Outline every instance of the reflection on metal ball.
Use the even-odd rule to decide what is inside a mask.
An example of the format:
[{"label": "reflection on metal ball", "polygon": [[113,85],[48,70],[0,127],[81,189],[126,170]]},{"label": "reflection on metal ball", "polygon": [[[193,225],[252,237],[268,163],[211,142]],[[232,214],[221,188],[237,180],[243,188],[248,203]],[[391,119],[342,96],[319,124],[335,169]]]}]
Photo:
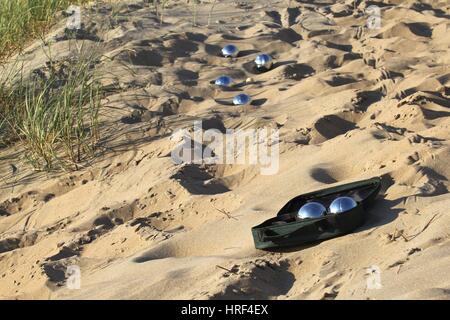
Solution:
[{"label": "reflection on metal ball", "polygon": [[231,77],[227,76],[219,76],[215,81],[215,85],[225,87],[227,87],[231,85],[233,81]]},{"label": "reflection on metal ball", "polygon": [[270,55],[266,54],[261,54],[257,56],[255,60],[256,67],[259,69],[264,69],[268,70],[272,68],[273,62],[272,58]]},{"label": "reflection on metal ball", "polygon": [[250,103],[251,99],[249,95],[245,94],[239,94],[233,98],[233,104],[236,105],[245,105]]},{"label": "reflection on metal ball", "polygon": [[331,204],[329,210],[331,214],[337,214],[345,212],[350,210],[356,207],[357,203],[353,198],[349,197],[337,197]]},{"label": "reflection on metal ball", "polygon": [[225,57],[236,57],[238,55],[238,51],[237,46],[229,44],[231,45],[226,45],[222,50],[222,55]]},{"label": "reflection on metal ball", "polygon": [[305,204],[299,209],[299,210],[297,214],[297,218],[301,219],[305,219],[318,218],[323,216],[326,215],[326,210],[325,206],[318,202],[310,202]]}]

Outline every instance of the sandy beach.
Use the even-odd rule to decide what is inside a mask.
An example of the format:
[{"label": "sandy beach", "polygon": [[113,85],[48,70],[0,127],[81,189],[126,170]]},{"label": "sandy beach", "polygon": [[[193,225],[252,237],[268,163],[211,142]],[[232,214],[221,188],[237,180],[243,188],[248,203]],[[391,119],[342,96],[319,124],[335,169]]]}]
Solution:
[{"label": "sandy beach", "polygon": [[[53,60],[63,61],[77,52],[99,52],[94,69],[106,91],[100,111],[100,138],[96,155],[73,170],[36,171],[29,165],[20,142],[0,149],[0,299],[411,299],[450,299],[450,212],[450,156],[450,3],[445,0],[328,1],[204,1],[195,7],[186,1],[168,1],[162,19],[146,1],[120,0],[88,5],[81,12],[85,31],[72,41],[63,37],[67,18],[62,17],[48,33],[46,46],[36,39],[19,57],[28,71],[44,68],[50,51]],[[366,223],[349,235],[284,250],[267,251],[255,249],[250,228],[274,216],[287,201],[300,194],[335,185],[378,176],[382,178],[382,191],[367,215]],[[177,132],[191,132],[197,121],[203,121],[202,130],[215,129],[220,132],[269,128],[279,132],[277,171],[262,175],[261,165],[232,163],[174,163],[171,153],[181,140]],[[253,68],[254,58],[262,52],[272,55],[274,63],[270,71],[259,73]],[[81,285],[78,290],[67,287],[68,267],[79,266]],[[223,74],[232,77],[236,86],[225,91],[210,83]],[[380,26],[368,27],[368,6],[375,5],[380,9]],[[228,44],[236,45],[240,53],[235,59],[221,57],[221,49]],[[239,93],[248,93],[253,103],[238,107],[229,102]],[[367,288],[368,273],[374,268],[379,271],[380,288]]]}]

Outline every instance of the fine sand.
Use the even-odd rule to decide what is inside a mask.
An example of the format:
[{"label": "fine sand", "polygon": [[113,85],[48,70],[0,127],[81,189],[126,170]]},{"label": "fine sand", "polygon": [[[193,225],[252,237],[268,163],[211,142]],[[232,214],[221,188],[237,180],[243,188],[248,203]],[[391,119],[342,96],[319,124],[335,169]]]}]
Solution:
[{"label": "fine sand", "polygon": [[[44,66],[50,50],[53,59],[61,60],[79,50],[98,50],[102,56],[96,67],[108,92],[101,115],[102,138],[98,155],[76,172],[34,172],[27,163],[21,145],[0,149],[0,298],[11,299],[361,299],[450,299],[450,195],[448,191],[450,184],[450,6],[448,1],[390,0],[369,2],[381,7],[381,29],[366,28],[368,1],[320,1],[217,1],[210,17],[212,0],[198,6],[195,20],[192,5],[180,0],[168,3],[161,25],[152,8],[140,1],[117,1],[82,11],[86,30],[76,42],[62,38],[65,21],[60,21],[49,34],[50,49],[37,41],[20,57],[30,71]],[[383,177],[383,186],[364,226],[345,236],[289,250],[270,252],[255,250],[250,228],[273,216],[291,197],[328,186],[376,176]],[[172,134],[178,129],[191,128],[195,120],[204,120],[210,129],[237,129],[278,128],[280,136],[278,174],[263,176],[257,165],[175,164],[169,155],[178,141]],[[273,70],[255,75],[251,63],[258,52],[267,52],[276,59]],[[238,84],[233,91],[220,91],[209,83],[222,73],[232,76]],[[78,265],[81,271],[81,288],[75,291],[66,287],[67,266]],[[253,104],[242,108],[225,103],[237,93],[244,91],[252,96]],[[217,56],[222,46],[232,42],[242,51],[233,61]],[[380,269],[381,288],[367,288],[368,272]]]}]

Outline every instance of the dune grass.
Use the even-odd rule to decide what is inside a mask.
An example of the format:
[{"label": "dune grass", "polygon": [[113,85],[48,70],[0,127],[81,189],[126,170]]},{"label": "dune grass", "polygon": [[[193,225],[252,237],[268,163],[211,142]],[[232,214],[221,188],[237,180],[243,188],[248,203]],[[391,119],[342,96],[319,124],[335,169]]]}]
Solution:
[{"label": "dune grass", "polygon": [[57,12],[61,10],[66,9],[72,4],[81,4],[87,2],[87,0],[0,0],[0,61],[6,58],[24,47],[29,40],[38,38],[45,33],[54,21]]},{"label": "dune grass", "polygon": [[13,142],[20,141],[26,150],[25,158],[36,170],[69,169],[77,169],[81,163],[93,154],[98,138],[98,118],[101,96],[101,87],[95,77],[94,67],[96,58],[94,54],[81,54],[66,61],[50,61],[45,68],[27,75],[23,70],[10,76],[16,78],[12,81],[0,83],[0,143],[7,145]]},{"label": "dune grass", "polygon": [[95,76],[94,68],[97,58],[96,53],[85,50],[65,61],[53,61],[50,57],[46,67],[32,71],[19,66],[19,62],[13,63],[9,58],[21,50],[29,41],[42,37],[55,21],[57,13],[73,4],[78,5],[89,1],[85,0],[1,0],[0,5],[0,63],[8,61],[8,64],[0,65],[0,147],[4,147],[20,141],[26,150],[24,157],[36,170],[69,169],[77,169],[84,160],[93,153],[98,139],[98,117],[101,95],[101,87]]}]

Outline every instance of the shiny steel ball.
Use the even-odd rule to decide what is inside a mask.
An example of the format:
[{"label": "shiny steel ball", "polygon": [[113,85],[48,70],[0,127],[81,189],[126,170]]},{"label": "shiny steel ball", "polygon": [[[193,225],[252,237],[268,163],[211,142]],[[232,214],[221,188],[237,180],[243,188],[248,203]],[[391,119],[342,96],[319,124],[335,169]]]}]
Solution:
[{"label": "shiny steel ball", "polygon": [[215,81],[215,85],[225,87],[229,87],[232,83],[233,81],[231,77],[227,76],[219,76]]},{"label": "shiny steel ball", "polygon": [[238,49],[235,45],[231,45],[230,43],[230,45],[226,45],[222,50],[222,55],[225,57],[236,57],[238,54]]},{"label": "shiny steel ball", "polygon": [[297,214],[297,218],[302,219],[307,219],[318,218],[323,216],[326,215],[326,210],[325,206],[318,202],[310,202],[305,204],[299,209],[299,210]]},{"label": "shiny steel ball", "polygon": [[271,56],[267,54],[259,54],[255,59],[255,63],[257,68],[260,69],[264,69],[268,70],[272,68],[273,62],[273,60]]},{"label": "shiny steel ball", "polygon": [[350,210],[356,207],[357,203],[353,198],[349,197],[337,197],[331,204],[329,210],[331,214],[339,214]]},{"label": "shiny steel ball", "polygon": [[250,103],[251,99],[249,95],[245,94],[239,94],[233,98],[233,104],[236,105],[245,105]]}]

